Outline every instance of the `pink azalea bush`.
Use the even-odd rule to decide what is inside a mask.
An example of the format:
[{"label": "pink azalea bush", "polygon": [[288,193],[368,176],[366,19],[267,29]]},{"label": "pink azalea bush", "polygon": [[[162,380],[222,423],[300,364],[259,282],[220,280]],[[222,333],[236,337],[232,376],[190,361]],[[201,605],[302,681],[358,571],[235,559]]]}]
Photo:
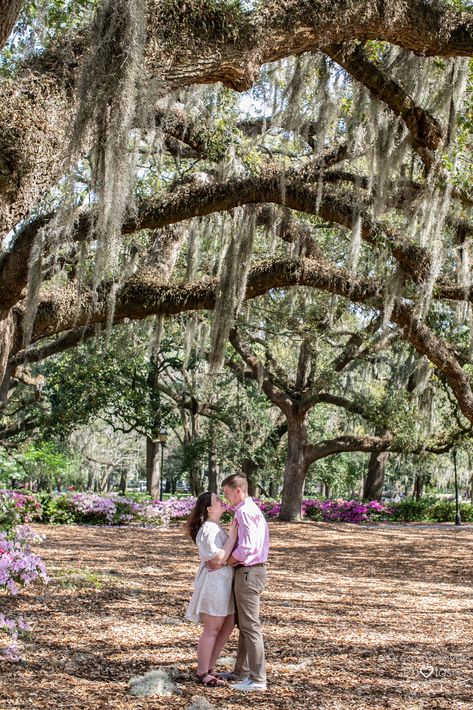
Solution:
[{"label": "pink azalea bush", "polygon": [[[339,498],[326,500],[312,499],[306,499],[302,500],[301,512],[302,516],[314,520],[329,522],[339,522],[360,523],[384,519],[392,515],[393,508],[376,501],[371,501],[363,504],[358,501]],[[267,519],[274,519],[279,516],[281,509],[281,502],[255,499],[255,501]]]},{"label": "pink azalea bush", "polygon": [[49,581],[45,566],[40,556],[31,552],[30,543],[41,542],[43,538],[35,533],[27,525],[15,528],[10,538],[5,532],[0,532],[0,589],[5,589],[14,596],[19,592],[18,585],[26,586],[39,579],[46,583]]},{"label": "pink azalea bush", "polygon": [[20,654],[17,642],[20,637],[27,636],[31,630],[29,625],[23,618],[21,614],[15,619],[7,617],[2,613],[0,613],[0,634],[6,634],[9,638],[8,645],[0,649],[0,660],[13,662],[17,662],[21,660],[21,654]]},{"label": "pink azalea bush", "polygon": [[[39,555],[32,553],[30,544],[42,541],[43,537],[38,535],[25,524],[9,530],[0,532],[0,590],[10,595],[17,595],[21,588],[37,581],[47,584],[49,580],[44,563]],[[21,659],[17,642],[18,638],[28,633],[30,628],[21,615],[16,619],[11,619],[1,612],[0,617],[0,638],[6,635],[8,639],[7,645],[0,648],[0,656],[1,660],[16,661]]]},{"label": "pink azalea bush", "polygon": [[127,525],[141,514],[141,505],[133,500],[117,493],[111,493],[107,495],[101,495],[90,492],[77,493],[69,492],[48,496],[43,503],[43,521],[58,524],[83,523],[105,525]]},{"label": "pink azalea bush", "polygon": [[162,501],[158,500],[154,500],[148,503],[141,504],[141,510],[138,515],[139,519],[146,524],[157,524],[168,525],[173,520],[180,520],[187,519],[195,504],[197,498],[191,497],[179,499],[172,498]]},{"label": "pink azalea bush", "polygon": [[5,529],[10,529],[15,526],[31,522],[41,517],[42,507],[40,503],[34,494],[29,494],[11,490],[0,490],[0,528]]},{"label": "pink azalea bush", "polygon": [[392,515],[393,508],[383,504],[376,500],[365,503],[361,503],[355,500],[347,500],[339,498],[321,501],[317,500],[304,500],[302,507],[303,513],[306,517],[327,522],[342,522],[357,523],[370,522],[386,518]]},{"label": "pink azalea bush", "polygon": [[[172,498],[164,500],[149,500],[139,503],[128,497],[113,493],[102,495],[90,492],[69,492],[48,496],[43,500],[42,515],[44,522],[59,523],[83,523],[103,525],[127,525],[133,522],[149,525],[168,525],[174,520],[183,520],[188,517],[196,501],[196,497]],[[376,501],[361,503],[355,500],[348,500],[339,498],[330,500],[303,499],[301,510],[302,515],[309,519],[327,522],[338,522],[361,523],[390,518],[396,508]],[[35,500],[34,496],[25,496],[19,493],[17,498],[11,496],[12,492],[0,491],[0,507],[5,498],[2,494],[9,493],[8,505],[22,511],[22,515],[37,516],[42,509],[38,502],[36,506],[29,501],[26,505],[22,499]],[[267,519],[274,519],[279,516],[281,505],[280,501],[255,498],[255,501]],[[222,521],[228,521],[234,509],[227,505]]]}]

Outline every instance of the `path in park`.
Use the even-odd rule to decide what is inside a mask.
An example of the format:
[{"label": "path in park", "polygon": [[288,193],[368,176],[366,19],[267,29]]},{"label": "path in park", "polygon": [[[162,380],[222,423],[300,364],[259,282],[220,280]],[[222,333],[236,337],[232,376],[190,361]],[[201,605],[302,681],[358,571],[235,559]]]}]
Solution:
[{"label": "path in park", "polygon": [[[76,526],[34,527],[48,536],[41,550],[53,580],[47,589],[32,588],[5,603],[6,612],[20,608],[34,625],[34,636],[25,646],[25,665],[4,664],[0,669],[0,710],[137,710],[187,708],[195,696],[206,696],[219,710],[264,709],[374,710],[378,708],[415,709],[471,709],[473,705],[473,526],[358,526],[346,524],[303,523],[294,525],[270,522],[271,548],[268,590],[264,593],[262,614],[267,650],[269,692],[249,696],[226,689],[210,690],[194,684],[195,646],[199,627],[183,620],[197,563],[195,549],[185,538],[182,525],[167,529],[107,528]],[[182,695],[171,698],[133,698],[127,694],[127,679],[161,665],[174,665],[183,670]],[[235,652],[235,632],[225,655]]]}]

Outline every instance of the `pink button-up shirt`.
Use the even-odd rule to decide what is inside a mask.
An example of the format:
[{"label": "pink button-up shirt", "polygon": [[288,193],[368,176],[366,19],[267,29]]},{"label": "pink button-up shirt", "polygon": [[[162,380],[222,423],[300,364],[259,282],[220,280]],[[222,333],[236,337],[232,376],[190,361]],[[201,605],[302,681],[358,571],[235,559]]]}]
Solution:
[{"label": "pink button-up shirt", "polygon": [[247,497],[235,506],[235,518],[238,523],[238,534],[237,545],[232,553],[233,557],[246,566],[262,563],[267,561],[269,548],[269,531],[267,523],[261,511],[251,497]]}]

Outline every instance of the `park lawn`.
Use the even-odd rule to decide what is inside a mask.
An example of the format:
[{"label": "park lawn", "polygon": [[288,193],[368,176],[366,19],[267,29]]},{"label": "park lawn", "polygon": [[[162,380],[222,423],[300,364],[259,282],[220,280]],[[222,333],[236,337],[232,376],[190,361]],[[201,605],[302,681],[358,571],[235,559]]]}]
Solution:
[{"label": "park lawn", "polygon": [[[36,530],[47,537],[40,549],[52,579],[50,586],[26,588],[17,598],[2,598],[6,613],[21,610],[33,625],[34,636],[24,644],[25,661],[22,665],[5,663],[0,666],[0,709],[129,710],[187,708],[196,696],[206,697],[220,710],[239,710],[243,708],[337,709],[420,708],[473,708],[473,526],[433,525],[364,525],[313,523],[290,524],[270,522],[271,544],[268,587],[262,598],[262,616],[267,653],[268,692],[248,695],[227,689],[205,689],[194,682],[196,641],[199,627],[183,619],[197,565],[196,549],[185,537],[182,523],[167,529],[34,525]],[[186,676],[178,682],[182,696],[135,698],[127,693],[128,679],[161,665],[178,667]],[[235,649],[235,631],[224,654],[228,662]]]}]

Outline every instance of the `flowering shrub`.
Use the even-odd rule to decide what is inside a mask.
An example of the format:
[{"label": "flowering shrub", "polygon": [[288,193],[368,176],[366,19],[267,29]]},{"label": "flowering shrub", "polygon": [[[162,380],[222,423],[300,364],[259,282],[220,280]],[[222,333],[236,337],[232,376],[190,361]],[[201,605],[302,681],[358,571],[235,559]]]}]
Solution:
[{"label": "flowering shrub", "polygon": [[83,493],[69,493],[52,495],[43,498],[43,521],[58,524],[82,523],[111,525],[116,524],[128,524],[141,514],[142,505],[130,499],[115,493],[104,496],[88,492]]},{"label": "flowering shrub", "polygon": [[[343,499],[328,500],[310,499],[303,499],[301,509],[302,516],[315,521],[336,522],[343,522],[358,523],[383,519],[390,516],[392,511],[391,508],[377,501],[372,501],[368,503],[363,503],[353,500],[348,501]],[[279,516],[281,508],[281,503],[276,501],[263,501],[259,499],[255,499],[255,501],[267,519],[274,519]]]},{"label": "flowering shrub", "polygon": [[138,502],[129,497],[122,496],[116,493],[102,495],[89,492],[85,493],[77,493],[57,494],[43,498],[43,521],[59,524],[66,523],[80,523],[114,525],[126,525],[134,521],[152,525],[167,525],[173,520],[181,520],[187,518],[195,504],[196,498],[168,499],[163,501],[153,500]]},{"label": "flowering shrub", "polygon": [[39,579],[47,584],[49,580],[44,563],[39,556],[31,552],[30,546],[31,542],[40,542],[43,538],[35,533],[27,526],[20,526],[14,530],[13,536],[8,537],[5,532],[0,532],[0,589],[5,589],[14,596],[19,592],[18,585],[26,586]]},{"label": "flowering shrub", "polygon": [[0,659],[6,661],[16,662],[21,660],[21,656],[18,648],[17,641],[19,637],[27,636],[31,630],[29,625],[24,620],[21,614],[15,619],[8,618],[2,613],[0,613],[0,632],[9,636],[9,644],[0,649]]},{"label": "flowering shrub", "polygon": [[[161,501],[148,498],[136,500],[131,496],[123,496],[117,493],[102,495],[89,492],[72,492],[57,494],[39,494],[41,505],[35,496],[11,491],[0,491],[0,520],[3,528],[42,516],[42,521],[58,524],[80,523],[104,525],[127,525],[133,523],[161,526],[168,525],[173,521],[186,520],[196,502],[196,497],[172,498]],[[454,520],[454,501],[443,501],[427,497],[418,501],[411,498],[389,505],[377,501],[361,502],[342,498],[325,500],[313,499],[303,499],[301,510],[302,516],[313,521],[362,523],[389,519],[407,522],[417,520],[445,521]],[[275,519],[279,516],[281,505],[280,501],[255,498],[256,503],[267,519]],[[462,502],[461,507],[462,521],[473,521],[473,506]],[[233,514],[233,508],[226,504],[221,523],[229,523]]]},{"label": "flowering shrub", "polygon": [[10,529],[17,525],[28,523],[41,517],[42,509],[38,499],[33,495],[10,490],[0,490],[0,528],[4,529]]},{"label": "flowering shrub", "polygon": [[[17,595],[20,587],[29,585],[37,580],[47,584],[49,580],[44,563],[39,556],[31,552],[30,543],[42,541],[42,537],[33,532],[28,526],[23,525],[13,529],[10,533],[0,531],[0,589],[11,595]],[[21,615],[15,620],[0,614],[0,634],[9,636],[8,645],[0,649],[0,657],[4,660],[15,661],[20,660],[17,639],[30,631],[29,625],[25,622]]]},{"label": "flowering shrub", "polygon": [[141,504],[141,510],[139,514],[139,518],[146,523],[160,522],[159,524],[169,525],[172,520],[180,520],[187,519],[195,504],[197,498],[189,497],[190,498],[176,499],[173,498],[161,501],[157,500],[147,503]]},{"label": "flowering shrub", "polygon": [[307,500],[303,501],[302,509],[305,516],[311,519],[326,521],[339,522],[359,523],[384,519],[392,515],[392,508],[377,501],[371,501],[367,503],[361,503],[355,500],[345,500],[340,498],[321,501],[317,500]]}]

